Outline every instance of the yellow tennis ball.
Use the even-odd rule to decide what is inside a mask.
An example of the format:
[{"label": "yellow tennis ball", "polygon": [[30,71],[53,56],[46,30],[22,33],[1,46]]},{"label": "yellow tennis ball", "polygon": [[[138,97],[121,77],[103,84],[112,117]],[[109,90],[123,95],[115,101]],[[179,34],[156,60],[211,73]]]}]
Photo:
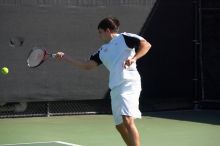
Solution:
[{"label": "yellow tennis ball", "polygon": [[3,67],[1,70],[1,73],[5,75],[9,73],[9,69],[7,67]]}]

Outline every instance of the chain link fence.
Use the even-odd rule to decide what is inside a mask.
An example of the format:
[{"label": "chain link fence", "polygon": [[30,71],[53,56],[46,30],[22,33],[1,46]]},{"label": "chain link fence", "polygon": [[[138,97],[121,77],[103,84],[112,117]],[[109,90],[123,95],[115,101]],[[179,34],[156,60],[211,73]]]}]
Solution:
[{"label": "chain link fence", "polygon": [[110,100],[108,99],[103,99],[99,100],[89,100],[69,101],[62,101],[42,102],[19,102],[5,103],[0,103],[0,118],[6,118],[25,117],[36,117],[40,116],[41,117],[46,116],[44,117],[54,116],[71,115],[100,114],[111,114]]}]

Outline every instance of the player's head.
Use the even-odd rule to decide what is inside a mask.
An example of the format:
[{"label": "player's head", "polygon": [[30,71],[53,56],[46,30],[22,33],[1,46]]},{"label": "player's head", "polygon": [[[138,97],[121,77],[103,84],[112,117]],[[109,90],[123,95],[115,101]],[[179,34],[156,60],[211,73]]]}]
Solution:
[{"label": "player's head", "polygon": [[98,29],[100,37],[103,41],[109,40],[108,39],[108,38],[112,33],[116,33],[118,32],[120,23],[118,19],[114,17],[107,17],[103,19],[103,21],[102,19],[98,25]]},{"label": "player's head", "polygon": [[118,19],[114,17],[107,17],[103,19],[103,21],[102,19],[98,25],[98,29],[101,29],[105,31],[108,29],[113,33],[117,33],[118,32],[120,23]]}]

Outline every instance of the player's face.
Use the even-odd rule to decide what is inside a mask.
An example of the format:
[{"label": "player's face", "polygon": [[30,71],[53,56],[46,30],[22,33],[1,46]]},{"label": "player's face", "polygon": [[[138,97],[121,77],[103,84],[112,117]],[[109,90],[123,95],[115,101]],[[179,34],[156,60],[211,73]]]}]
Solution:
[{"label": "player's face", "polygon": [[105,43],[109,42],[110,40],[109,41],[110,32],[108,28],[106,31],[102,29],[98,29],[99,36],[101,40]]}]

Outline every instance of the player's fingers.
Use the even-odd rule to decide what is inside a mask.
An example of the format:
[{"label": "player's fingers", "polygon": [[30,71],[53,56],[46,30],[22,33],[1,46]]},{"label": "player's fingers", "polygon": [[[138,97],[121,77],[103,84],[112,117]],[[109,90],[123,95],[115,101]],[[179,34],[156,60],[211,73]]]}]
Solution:
[{"label": "player's fingers", "polygon": [[63,58],[64,54],[63,52],[57,52],[55,57],[56,59],[61,60]]},{"label": "player's fingers", "polygon": [[126,62],[125,60],[123,65],[125,69],[132,65],[132,64],[136,62],[136,60],[132,59],[127,59]]},{"label": "player's fingers", "polygon": [[125,60],[127,61],[124,61],[123,66],[126,70],[130,65],[129,60]]},{"label": "player's fingers", "polygon": [[126,60],[125,64],[129,66],[133,63],[132,60],[128,59],[129,60]]}]

